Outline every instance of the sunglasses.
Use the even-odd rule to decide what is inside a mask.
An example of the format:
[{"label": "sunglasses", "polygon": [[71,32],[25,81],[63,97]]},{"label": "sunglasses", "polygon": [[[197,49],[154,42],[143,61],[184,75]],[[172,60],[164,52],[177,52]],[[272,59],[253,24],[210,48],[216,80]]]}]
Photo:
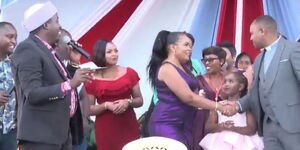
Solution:
[{"label": "sunglasses", "polygon": [[215,60],[219,60],[219,58],[205,58],[207,59],[202,59],[200,60],[204,63],[209,62],[207,63],[211,63]]}]

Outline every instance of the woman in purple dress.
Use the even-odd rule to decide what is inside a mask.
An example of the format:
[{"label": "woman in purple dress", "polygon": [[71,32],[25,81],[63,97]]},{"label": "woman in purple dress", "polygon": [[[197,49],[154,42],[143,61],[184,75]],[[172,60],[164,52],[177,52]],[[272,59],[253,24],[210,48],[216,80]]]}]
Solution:
[{"label": "woman in purple dress", "polygon": [[151,59],[148,65],[149,77],[153,87],[157,90],[159,101],[156,105],[152,113],[149,123],[149,131],[151,136],[162,136],[177,140],[185,144],[189,150],[193,150],[193,120],[196,112],[196,108],[200,107],[205,109],[218,110],[226,113],[227,107],[198,95],[198,81],[192,76],[190,72],[186,71],[182,65],[187,63],[190,58],[192,51],[192,43],[191,38],[188,37],[185,32],[175,32],[161,31],[157,36],[154,44]]},{"label": "woman in purple dress", "polygon": [[[226,58],[226,53],[222,48],[213,46],[211,47],[205,48],[202,52],[202,57],[203,57],[202,61],[206,68],[207,72],[205,75],[200,75],[196,77],[198,79],[200,88],[202,89],[200,93],[201,94],[207,98],[212,101],[219,101],[220,99],[220,93],[224,80],[224,73],[222,68]],[[194,133],[194,150],[202,150],[202,149],[199,144],[199,143],[205,135],[204,131],[205,129],[205,125],[208,118],[209,114],[210,111],[206,109],[199,109],[196,113],[194,121]]]}]

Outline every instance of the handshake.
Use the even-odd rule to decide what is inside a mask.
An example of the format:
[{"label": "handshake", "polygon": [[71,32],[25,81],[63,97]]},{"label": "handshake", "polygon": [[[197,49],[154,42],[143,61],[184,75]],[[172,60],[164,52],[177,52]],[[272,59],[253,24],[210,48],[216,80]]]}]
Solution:
[{"label": "handshake", "polygon": [[228,116],[232,116],[236,114],[240,109],[239,105],[237,101],[231,101],[226,100],[218,102],[217,101],[216,107],[217,105],[216,110],[220,111],[223,115]]},{"label": "handshake", "polygon": [[[215,109],[216,111],[220,111],[223,115],[228,116],[232,116],[236,114],[240,109],[238,102],[239,101],[232,101],[224,100],[222,101],[216,102]],[[205,97],[205,93],[203,89],[202,88],[199,92],[199,95],[203,97]],[[201,108],[197,108],[200,109],[201,111]]]}]

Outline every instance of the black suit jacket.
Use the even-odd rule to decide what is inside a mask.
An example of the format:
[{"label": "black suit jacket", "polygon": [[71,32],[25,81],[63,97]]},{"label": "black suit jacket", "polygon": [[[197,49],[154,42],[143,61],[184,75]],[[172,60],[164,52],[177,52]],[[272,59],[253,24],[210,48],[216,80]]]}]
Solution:
[{"label": "black suit jacket", "polygon": [[[83,122],[81,108],[79,101],[80,100],[78,92],[80,91],[76,91],[77,100],[76,104],[77,108],[75,114],[71,117],[70,122],[70,129],[72,137],[72,144],[74,145],[78,145],[82,143],[83,135]],[[71,77],[73,77],[77,69],[69,64],[68,64],[66,68]]]},{"label": "black suit jacket", "polygon": [[67,80],[62,71],[59,65],[47,47],[34,35],[30,34],[29,37],[18,45],[13,55],[11,56],[12,60],[12,68],[15,80],[18,100],[18,128],[17,139],[34,142],[54,144],[63,144],[67,139],[69,131],[70,115],[70,93],[66,95],[61,91],[61,83]]}]

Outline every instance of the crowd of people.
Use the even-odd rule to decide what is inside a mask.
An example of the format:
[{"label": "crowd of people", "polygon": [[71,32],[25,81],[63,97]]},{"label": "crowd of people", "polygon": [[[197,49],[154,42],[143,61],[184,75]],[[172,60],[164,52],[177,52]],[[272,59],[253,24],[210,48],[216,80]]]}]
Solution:
[{"label": "crowd of people", "polygon": [[142,106],[144,102],[139,84],[140,77],[133,68],[117,65],[119,55],[117,46],[111,41],[103,39],[98,40],[95,44],[91,61],[102,69],[80,68],[80,61],[81,55],[74,48],[63,41],[63,37],[67,36],[72,39],[71,33],[61,27],[56,7],[50,2],[34,4],[25,11],[23,23],[25,28],[29,33],[27,39],[17,44],[17,32],[13,24],[0,21],[0,150],[15,150],[19,148],[23,150],[87,150],[88,143],[90,116],[96,116],[94,128],[96,143],[99,150],[121,150],[124,145],[141,137],[150,136],[160,136],[174,139],[184,144],[190,150],[295,150],[299,148],[300,134],[299,118],[300,108],[300,44],[291,42],[281,36],[277,29],[277,24],[271,16],[260,16],[253,21],[249,29],[254,47],[262,51],[253,62],[250,56],[244,52],[237,55],[234,45],[229,42],[223,42],[203,49],[201,61],[191,58],[195,40],[192,35],[186,32],[174,32],[163,30],[158,33],[155,39],[147,68],[149,80],[154,92],[151,102],[151,106],[143,123],[143,135],[135,114],[134,109]]}]

